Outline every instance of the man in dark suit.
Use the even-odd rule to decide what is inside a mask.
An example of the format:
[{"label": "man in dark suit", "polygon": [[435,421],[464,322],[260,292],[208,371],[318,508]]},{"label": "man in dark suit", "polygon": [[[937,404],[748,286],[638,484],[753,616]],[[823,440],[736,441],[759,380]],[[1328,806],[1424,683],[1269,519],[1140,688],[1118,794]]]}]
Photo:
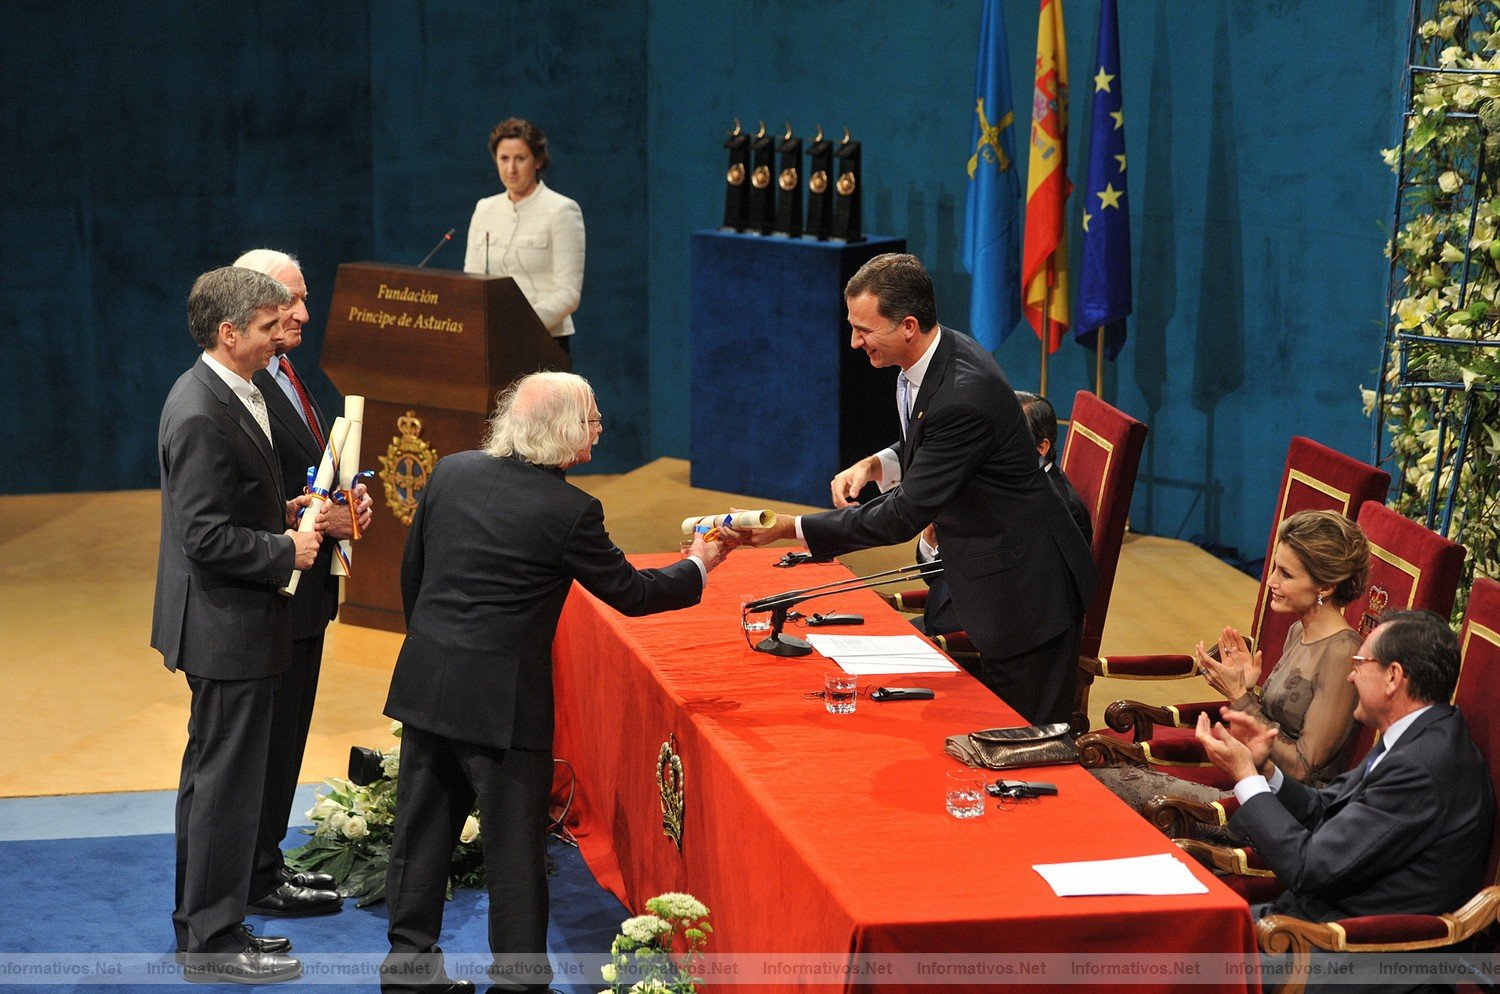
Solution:
[{"label": "man in dark suit", "polygon": [[[1066,504],[1086,543],[1092,543],[1093,529],[1090,514],[1082,499],[1053,457],[1056,448],[1057,420],[1054,407],[1046,398],[1032,392],[1016,391],[1035,444],[1040,465],[1057,494]],[[964,630],[964,626],[954,609],[946,575],[942,571],[924,578],[929,587],[922,618],[913,620],[913,625],[926,634],[937,635]],[[940,558],[940,545],[935,525],[928,525],[919,539],[916,561],[921,566]]]},{"label": "man in dark suit", "polygon": [[[329,572],[337,540],[352,537],[348,508],[321,505],[325,540],[312,567],[303,573],[290,606],[291,656],[276,685],[255,865],[251,880],[249,912],[260,915],[290,917],[337,913],[342,903],[330,874],[289,870],[280,848],[287,829],[310,726],[320,672],[325,630],[338,610],[339,580]],[[289,500],[304,493],[308,467],[320,464],[330,425],[286,356],[302,343],[302,330],[309,317],[306,305],[307,288],[297,260],[284,252],[257,248],[237,258],[234,265],[263,273],[281,282],[292,295],[292,306],[286,310],[278,352],[252,379],[265,398],[285,496]],[[372,503],[362,483],[356,489],[356,507],[362,530],[370,525]]]},{"label": "man in dark suit", "polygon": [[699,601],[709,571],[723,559],[723,548],[695,537],[689,557],[668,567],[637,571],[607,537],[600,501],[565,482],[564,469],[588,461],[603,426],[588,382],[573,374],[537,372],[502,395],[483,448],[442,458],[424,490],[408,537],[402,567],[402,593],[408,633],[395,668],[385,713],[403,723],[397,813],[387,883],[391,951],[381,970],[386,991],[463,990],[473,986],[447,978],[437,944],[452,853],[477,795],[489,893],[489,932],[496,989],[545,990],[551,975],[546,956],[548,897],[545,867],[545,824],[552,773],[553,709],[551,650],[560,613],[574,581],[621,613],[639,615],[692,606]]},{"label": "man in dark suit", "polygon": [[275,982],[300,975],[300,963],[284,954],[291,946],[285,939],[250,935],[243,926],[261,799],[275,679],[286,663],[290,643],[287,604],[278,591],[295,569],[311,567],[319,547],[318,532],[292,532],[262,394],[250,380],[275,352],[290,295],[279,282],[250,270],[228,267],[199,276],[187,301],[190,329],[203,354],[176,382],[163,405],[159,433],[162,515],[152,639],[170,671],[183,670],[193,695],[177,805],[177,870],[174,924],[179,952],[186,953],[185,979],[202,981]]},{"label": "man in dark suit", "polygon": [[1458,678],[1459,649],[1448,623],[1431,612],[1389,612],[1355,655],[1350,678],[1359,695],[1354,717],[1382,734],[1366,761],[1319,791],[1283,776],[1268,760],[1276,728],[1264,729],[1241,713],[1225,709],[1226,725],[1210,726],[1206,716],[1200,716],[1197,734],[1214,763],[1236,779],[1235,793],[1241,804],[1228,826],[1251,842],[1287,889],[1268,910],[1318,922],[1375,914],[1436,914],[1453,911],[1477,891],[1485,871],[1495,810],[1490,777],[1460,713],[1449,704]]},{"label": "man in dark suit", "polygon": [[[830,484],[836,510],[779,521],[776,527],[725,537],[758,545],[796,535],[819,557],[910,540],[933,522],[942,541],[944,567],[957,613],[981,655],[976,676],[1031,723],[1067,722],[1072,707],[1082,616],[1098,578],[1088,546],[1038,464],[1035,446],[1014,391],[994,358],[970,337],[939,327],[931,279],[915,256],[886,253],[867,262],[847,284],[845,293],[853,346],[864,350],[875,367],[898,366],[897,401],[904,437],[890,448],[862,460],[837,475]],[[860,491],[875,482],[884,492],[864,504],[857,503]]]}]

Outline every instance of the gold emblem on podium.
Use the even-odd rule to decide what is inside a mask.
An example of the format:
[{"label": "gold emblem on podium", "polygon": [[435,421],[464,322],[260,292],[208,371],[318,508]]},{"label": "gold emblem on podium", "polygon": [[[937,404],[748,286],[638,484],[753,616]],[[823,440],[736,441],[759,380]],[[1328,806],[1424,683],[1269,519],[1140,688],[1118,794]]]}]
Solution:
[{"label": "gold emblem on podium", "polygon": [[820,194],[825,192],[828,187],[828,172],[821,170],[813,172],[809,179],[809,190],[813,193]]},{"label": "gold emblem on podium", "polygon": [[788,168],[781,171],[778,181],[780,188],[785,191],[791,191],[796,188],[798,179],[797,170],[794,168]]},{"label": "gold emblem on podium", "polygon": [[856,180],[854,172],[844,172],[839,178],[836,184],[838,192],[842,195],[847,196],[851,195],[855,191],[856,185]]},{"label": "gold emblem on podium", "polygon": [[663,832],[673,843],[681,852],[684,821],[685,791],[685,779],[682,761],[676,750],[675,735],[670,735],[662,744],[657,761],[657,781],[659,789]]},{"label": "gold emblem on podium", "polygon": [[385,455],[378,457],[382,467],[378,475],[383,484],[388,506],[403,525],[410,526],[417,506],[418,495],[430,478],[438,458],[436,450],[420,437],[423,426],[413,410],[409,410],[396,421],[400,436],[393,436]]},{"label": "gold emblem on podium", "polygon": [[770,171],[769,167],[763,165],[755,168],[751,180],[753,186],[757,189],[764,189],[768,187],[770,183]]},{"label": "gold emblem on podium", "polygon": [[734,163],[727,172],[726,179],[728,183],[734,186],[739,186],[743,184],[745,180],[745,166],[741,163]]}]

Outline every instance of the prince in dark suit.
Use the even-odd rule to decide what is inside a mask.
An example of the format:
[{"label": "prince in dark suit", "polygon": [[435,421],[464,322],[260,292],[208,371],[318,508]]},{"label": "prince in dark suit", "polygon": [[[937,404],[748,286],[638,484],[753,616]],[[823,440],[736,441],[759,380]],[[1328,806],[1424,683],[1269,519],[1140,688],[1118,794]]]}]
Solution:
[{"label": "prince in dark suit", "polygon": [[[981,657],[977,676],[1029,722],[1067,722],[1072,707],[1082,616],[1098,578],[1088,545],[1038,464],[1035,445],[1016,396],[995,359],[971,338],[938,325],[931,279],[915,256],[885,253],[864,264],[845,289],[853,346],[864,350],[875,367],[899,366],[898,405],[905,436],[890,448],[857,463],[836,476],[830,485],[836,510],[779,521],[777,527],[729,537],[759,545],[796,534],[817,557],[909,541],[929,524],[936,524],[954,605]],[[884,492],[864,504],[856,503],[860,490],[874,481]]]},{"label": "prince in dark suit", "polygon": [[[1093,529],[1090,514],[1082,499],[1055,460],[1057,425],[1055,409],[1045,397],[1025,391],[1016,391],[1035,443],[1040,466],[1059,497],[1063,500],[1086,543],[1092,545]],[[930,589],[924,605],[923,617],[912,622],[924,633],[934,635],[960,631],[965,627],[953,606],[948,581],[943,572],[925,578]],[[935,525],[928,525],[919,541],[916,559],[919,565],[940,558],[940,546]]]},{"label": "prince in dark suit", "polygon": [[[325,540],[312,567],[303,573],[290,604],[291,647],[289,660],[276,685],[256,857],[250,888],[250,912],[261,915],[297,917],[337,912],[342,904],[333,877],[325,873],[292,870],[286,866],[280,845],[287,829],[311,723],[321,668],[325,631],[338,609],[339,580],[329,572],[337,540],[352,537],[347,507],[320,506]],[[266,400],[285,498],[292,499],[304,492],[308,467],[319,465],[331,424],[306,389],[287,355],[301,344],[307,318],[306,285],[298,260],[280,251],[257,248],[237,258],[234,265],[255,270],[279,280],[292,295],[276,356],[253,377]],[[356,505],[362,531],[370,525],[372,503],[361,483],[356,489]]]},{"label": "prince in dark suit", "polygon": [[1457,640],[1444,620],[1429,612],[1388,612],[1355,656],[1350,678],[1359,693],[1355,717],[1382,734],[1364,763],[1320,790],[1283,777],[1267,759],[1275,733],[1226,708],[1228,726],[1209,727],[1206,716],[1200,717],[1198,736],[1216,765],[1235,777],[1240,807],[1228,825],[1251,842],[1287,888],[1269,911],[1317,921],[1381,914],[1439,914],[1454,910],[1477,891],[1486,867],[1494,808],[1490,777],[1460,713],[1449,705],[1460,667]]},{"label": "prince in dark suit", "polygon": [[441,459],[422,494],[405,549],[401,580],[408,633],[396,664],[385,713],[403,723],[396,821],[387,882],[391,951],[381,971],[386,991],[467,987],[446,977],[438,945],[451,855],[477,796],[489,892],[489,934],[497,989],[545,990],[551,975],[546,956],[548,898],[544,856],[547,798],[552,778],[553,704],[551,650],[561,609],[575,580],[596,597],[625,614],[640,615],[696,605],[710,570],[723,558],[720,544],[695,540],[690,557],[667,567],[637,571],[609,539],[599,501],[565,482],[564,469],[587,461],[603,427],[592,391],[580,376],[539,372],[524,378],[500,399],[484,448]]},{"label": "prince in dark suit", "polygon": [[204,274],[195,282],[188,303],[190,329],[204,355],[175,383],[164,404],[159,431],[162,519],[152,638],[168,669],[184,671],[193,696],[177,806],[177,875],[174,923],[179,951],[188,954],[187,979],[268,982],[296,977],[301,964],[285,955],[287,940],[250,936],[242,926],[261,799],[275,678],[286,663],[290,639],[286,601],[277,592],[296,568],[310,567],[318,549],[319,534],[287,531],[288,513],[262,396],[250,380],[275,351],[289,294],[279,282],[249,270],[229,267]]}]

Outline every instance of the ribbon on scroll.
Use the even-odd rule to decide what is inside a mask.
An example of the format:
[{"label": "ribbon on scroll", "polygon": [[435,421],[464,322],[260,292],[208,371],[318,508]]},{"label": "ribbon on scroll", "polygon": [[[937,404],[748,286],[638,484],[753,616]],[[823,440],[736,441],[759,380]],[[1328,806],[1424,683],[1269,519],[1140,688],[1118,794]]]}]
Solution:
[{"label": "ribbon on scroll", "polygon": [[345,400],[345,411],[343,419],[347,425],[347,432],[337,461],[338,483],[337,503],[347,506],[350,515],[352,539],[338,540],[329,572],[336,576],[349,576],[352,559],[352,540],[360,537],[358,522],[357,503],[353,491],[360,475],[359,467],[360,461],[365,398],[358,395],[348,395]]},{"label": "ribbon on scroll", "polygon": [[750,530],[770,528],[776,524],[777,516],[775,512],[763,509],[731,512],[720,515],[710,515],[685,518],[680,525],[682,533],[691,534],[700,527],[708,530],[704,536],[705,541],[714,541],[717,537],[717,530],[723,526],[737,530]]},{"label": "ribbon on scroll", "polygon": [[[325,449],[310,489],[312,500],[304,510],[298,522],[297,531],[309,532],[314,530],[321,503],[331,500],[331,493],[339,474],[339,460],[348,430],[348,422],[342,417],[338,417],[329,432]],[[301,575],[301,570],[295,570],[285,587],[281,588],[280,593],[289,597],[295,594]]]}]

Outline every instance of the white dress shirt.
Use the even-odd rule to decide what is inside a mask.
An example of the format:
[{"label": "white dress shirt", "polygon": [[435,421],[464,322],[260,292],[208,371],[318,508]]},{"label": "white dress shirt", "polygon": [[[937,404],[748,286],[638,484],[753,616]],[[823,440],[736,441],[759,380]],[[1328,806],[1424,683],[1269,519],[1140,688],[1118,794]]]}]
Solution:
[{"label": "white dress shirt", "polygon": [[555,338],[574,335],[572,313],[579,307],[585,263],[585,228],[578,203],[550,189],[539,179],[535,190],[519,203],[512,202],[507,192],[478,200],[469,227],[464,271],[512,277],[544,325]]}]

